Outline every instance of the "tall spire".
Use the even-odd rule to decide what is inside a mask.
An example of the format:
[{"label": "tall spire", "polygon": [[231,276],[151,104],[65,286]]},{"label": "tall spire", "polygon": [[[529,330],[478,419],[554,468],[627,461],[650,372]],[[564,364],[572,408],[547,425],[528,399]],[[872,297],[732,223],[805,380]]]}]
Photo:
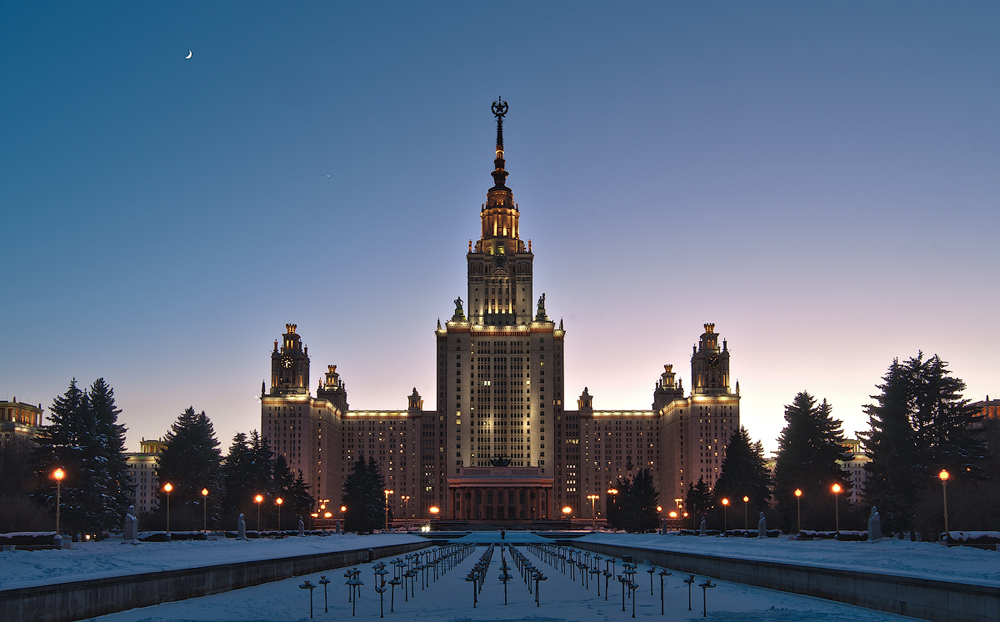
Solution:
[{"label": "tall spire", "polygon": [[492,174],[495,182],[494,188],[498,189],[502,189],[506,188],[505,181],[508,174],[504,168],[505,163],[503,142],[502,127],[503,119],[509,108],[507,102],[499,97],[491,106],[492,111],[497,120],[497,131],[495,169]]}]

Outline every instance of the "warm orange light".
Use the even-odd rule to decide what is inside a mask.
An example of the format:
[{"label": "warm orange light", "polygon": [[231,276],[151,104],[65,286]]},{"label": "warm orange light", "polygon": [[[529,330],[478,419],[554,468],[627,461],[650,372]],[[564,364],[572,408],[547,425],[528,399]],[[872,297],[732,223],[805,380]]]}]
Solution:
[{"label": "warm orange light", "polygon": [[439,513],[440,509],[436,506],[432,506],[428,509],[430,513],[435,515]]},{"label": "warm orange light", "polygon": [[173,489],[173,488],[172,484],[168,482],[164,484],[163,489],[166,493],[170,493]]},{"label": "warm orange light", "polygon": [[55,480],[60,481],[65,478],[65,472],[62,468],[57,468],[52,475]]},{"label": "warm orange light", "polygon": [[744,496],[742,500],[746,503],[749,501],[749,497],[748,496]]},{"label": "warm orange light", "polygon": [[263,500],[263,496],[261,494],[257,494],[254,498],[254,501],[259,504],[260,502],[261,504]]},{"label": "warm orange light", "polygon": [[347,509],[347,507],[342,505],[340,509],[342,513],[345,513]]},{"label": "warm orange light", "polygon": [[950,475],[948,471],[943,469],[943,471],[942,469],[938,475],[938,476],[942,481],[946,481],[949,479]]},{"label": "warm orange light", "polygon": [[572,512],[572,508],[570,506],[566,506],[562,508],[562,513],[568,515]]},{"label": "warm orange light", "polygon": [[839,484],[835,483],[836,484],[833,484],[831,489],[833,493],[838,494],[842,492],[842,488]]},{"label": "warm orange light", "polygon": [[796,497],[800,497],[802,496],[802,492],[800,489],[796,489],[794,492],[794,493]]},{"label": "warm orange light", "polygon": [[617,489],[613,488],[612,488],[607,491],[608,493],[613,495],[617,495],[619,491]]},{"label": "warm orange light", "polygon": [[729,504],[730,503],[728,498],[723,498],[722,501],[721,501],[724,506],[728,506]]},{"label": "warm orange light", "polygon": [[332,517],[332,514],[329,512],[325,512],[323,517],[328,519]]},{"label": "warm orange light", "polygon": [[657,510],[658,512],[662,512],[662,506],[657,506]]},{"label": "warm orange light", "polygon": [[678,516],[677,512],[676,511],[672,511],[669,513],[669,517],[672,518],[676,519]]},{"label": "warm orange light", "polygon": [[208,489],[207,488],[203,488],[201,492],[201,493],[203,497],[207,497],[209,493]]},{"label": "warm orange light", "polygon": [[313,513],[310,515],[314,518],[318,518],[319,516],[319,514],[317,513]]},{"label": "warm orange light", "polygon": [[283,499],[279,497],[275,501],[276,504],[280,506],[281,505],[283,504]]}]

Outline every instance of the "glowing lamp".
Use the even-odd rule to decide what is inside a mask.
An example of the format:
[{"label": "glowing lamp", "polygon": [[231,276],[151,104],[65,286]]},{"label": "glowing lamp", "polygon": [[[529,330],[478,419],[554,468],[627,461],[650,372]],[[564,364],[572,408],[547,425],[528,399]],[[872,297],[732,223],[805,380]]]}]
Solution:
[{"label": "glowing lamp", "polygon": [[568,515],[572,513],[572,509],[570,506],[566,506],[562,508],[562,513],[566,515]]},{"label": "glowing lamp", "polygon": [[52,473],[53,478],[59,481],[63,480],[65,476],[65,472],[62,468],[58,468]]},{"label": "glowing lamp", "polygon": [[434,515],[436,515],[440,512],[440,508],[436,506],[432,506],[429,508],[429,512]]},{"label": "glowing lamp", "polygon": [[163,489],[168,495],[171,491],[172,493],[173,488],[172,484],[168,482],[164,484]]},{"label": "glowing lamp", "polygon": [[946,470],[942,469],[938,475],[938,476],[943,482],[948,480],[950,476],[949,472]]}]

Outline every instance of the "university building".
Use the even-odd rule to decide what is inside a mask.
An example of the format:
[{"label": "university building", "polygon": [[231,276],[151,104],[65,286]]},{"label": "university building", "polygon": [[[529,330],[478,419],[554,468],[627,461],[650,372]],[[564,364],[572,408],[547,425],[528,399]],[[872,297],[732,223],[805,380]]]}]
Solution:
[{"label": "university building", "polygon": [[[315,497],[339,507],[342,480],[355,460],[373,455],[381,467],[395,516],[460,520],[522,521],[557,520],[566,514],[589,519],[593,508],[602,516],[607,491],[619,477],[649,467],[657,483],[664,515],[680,504],[687,486],[702,477],[712,486],[719,475],[730,436],[739,428],[739,389],[730,390],[730,350],[711,324],[706,324],[691,357],[691,391],[687,394],[670,364],[656,381],[650,410],[595,410],[588,389],[568,401],[564,391],[564,324],[549,318],[544,293],[535,298],[532,243],[521,238],[519,208],[507,183],[502,130],[508,105],[499,99],[491,108],[498,123],[492,186],[481,209],[480,239],[470,242],[467,254],[467,298],[456,298],[451,318],[436,327],[436,410],[424,410],[424,399],[414,387],[405,410],[379,411],[350,409],[346,387],[335,365],[328,366],[313,395],[310,391],[310,358],[295,324],[288,324],[271,352],[271,379],[261,387],[261,430],[275,452],[284,456],[293,470],[301,470]],[[600,495],[594,507],[588,495]]]}]

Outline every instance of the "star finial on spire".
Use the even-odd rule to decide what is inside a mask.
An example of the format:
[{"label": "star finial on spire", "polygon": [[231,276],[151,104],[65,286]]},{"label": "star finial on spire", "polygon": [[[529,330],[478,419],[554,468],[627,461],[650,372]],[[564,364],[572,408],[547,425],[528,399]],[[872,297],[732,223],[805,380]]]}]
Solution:
[{"label": "star finial on spire", "polygon": [[505,188],[505,181],[508,173],[504,169],[505,164],[502,129],[503,118],[507,114],[509,107],[506,101],[500,97],[491,105],[491,109],[497,120],[497,133],[496,150],[495,169],[492,175],[495,182],[495,188]]}]

